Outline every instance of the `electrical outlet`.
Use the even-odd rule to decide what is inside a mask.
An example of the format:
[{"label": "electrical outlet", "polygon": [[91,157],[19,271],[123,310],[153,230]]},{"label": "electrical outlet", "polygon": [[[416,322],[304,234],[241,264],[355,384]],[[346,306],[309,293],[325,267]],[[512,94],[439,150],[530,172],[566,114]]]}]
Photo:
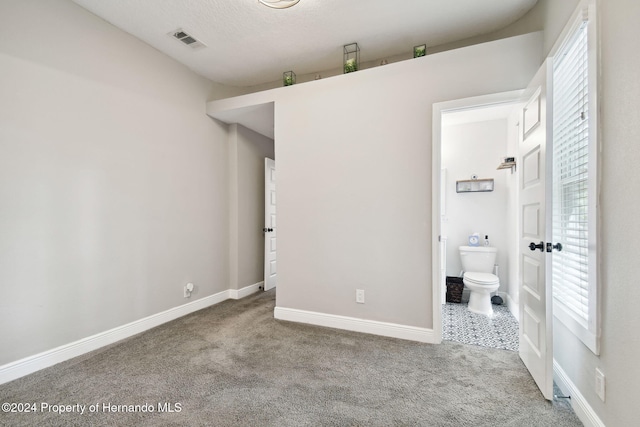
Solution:
[{"label": "electrical outlet", "polygon": [[604,403],[605,400],[605,377],[603,372],[598,368],[596,368],[595,377],[595,389],[596,393]]},{"label": "electrical outlet", "polygon": [[191,294],[191,293],[194,289],[194,285],[191,283],[187,283],[184,287],[184,298],[190,298]]},{"label": "electrical outlet", "polygon": [[365,297],[364,290],[360,289],[357,289],[356,292],[356,303],[364,304],[365,302]]}]

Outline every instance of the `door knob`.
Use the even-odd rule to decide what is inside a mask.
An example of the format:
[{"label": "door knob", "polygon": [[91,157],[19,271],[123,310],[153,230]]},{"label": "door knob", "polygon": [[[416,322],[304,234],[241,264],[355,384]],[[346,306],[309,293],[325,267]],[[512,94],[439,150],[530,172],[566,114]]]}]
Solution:
[{"label": "door knob", "polygon": [[273,230],[273,228],[263,228],[263,232],[272,232]]},{"label": "door knob", "polygon": [[529,249],[532,251],[536,251],[534,250],[539,249],[542,253],[544,250],[544,242],[541,241],[539,244],[534,244],[536,243],[532,242],[529,244]]},{"label": "door knob", "polygon": [[553,243],[547,243],[547,249],[546,247],[547,252],[552,252],[553,249],[557,250],[558,252],[562,251],[563,247],[561,243],[551,244]]}]

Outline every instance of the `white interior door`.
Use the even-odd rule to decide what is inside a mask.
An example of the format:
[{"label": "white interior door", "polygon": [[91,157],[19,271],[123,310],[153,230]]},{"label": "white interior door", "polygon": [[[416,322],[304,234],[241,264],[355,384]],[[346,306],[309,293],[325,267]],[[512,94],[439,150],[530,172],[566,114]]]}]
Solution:
[{"label": "white interior door", "polygon": [[265,238],[264,275],[264,291],[269,290],[276,286],[276,192],[275,169],[275,161],[269,158],[265,158],[265,226],[263,230]]},{"label": "white interior door", "polygon": [[521,230],[519,250],[520,259],[519,310],[520,325],[519,330],[519,354],[546,399],[552,400],[553,395],[553,370],[551,282],[547,264],[546,242],[550,241],[550,219],[550,179],[546,179],[546,167],[551,151],[549,134],[552,128],[550,124],[551,115],[550,77],[550,61],[546,61],[533,79],[527,91],[531,96],[523,111],[518,161],[520,172],[520,191],[519,212],[521,224]]}]

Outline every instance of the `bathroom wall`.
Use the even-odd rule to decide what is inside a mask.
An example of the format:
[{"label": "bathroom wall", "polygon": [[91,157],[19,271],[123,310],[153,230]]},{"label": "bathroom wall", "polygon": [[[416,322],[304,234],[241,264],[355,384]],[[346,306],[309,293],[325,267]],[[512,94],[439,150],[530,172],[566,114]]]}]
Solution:
[{"label": "bathroom wall", "polygon": [[[446,270],[448,276],[458,276],[462,269],[458,247],[468,244],[468,236],[477,231],[483,240],[485,235],[489,235],[490,245],[498,249],[497,263],[499,266],[500,292],[507,292],[509,283],[508,242],[506,237],[512,233],[507,228],[507,217],[506,210],[508,197],[507,180],[508,170],[495,170],[507,153],[507,119],[492,120],[452,124],[444,124],[442,130],[442,167],[447,169],[446,198],[446,213],[443,223],[444,233],[447,237],[447,262]],[[494,192],[456,193],[456,180],[469,180],[472,174],[477,175],[479,179],[488,178],[494,179]]]},{"label": "bathroom wall", "polygon": [[[506,278],[507,282],[507,291],[506,303],[516,319],[519,318],[518,308],[519,298],[519,290],[518,281],[519,265],[518,252],[520,231],[518,200],[518,192],[519,176],[517,168],[513,170],[504,170],[505,178],[505,184],[507,189],[506,218],[507,218],[506,227],[508,233],[506,237],[507,245],[507,274]],[[525,105],[514,105],[513,111],[507,119],[507,155],[511,157],[517,157],[517,152],[520,135],[520,117],[522,109]]]}]

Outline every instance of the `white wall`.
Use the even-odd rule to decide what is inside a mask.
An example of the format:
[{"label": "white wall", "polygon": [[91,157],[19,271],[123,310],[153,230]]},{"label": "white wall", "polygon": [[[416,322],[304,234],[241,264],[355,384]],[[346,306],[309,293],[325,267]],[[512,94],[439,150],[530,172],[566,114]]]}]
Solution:
[{"label": "white wall", "polygon": [[[431,112],[434,102],[524,88],[539,65],[540,34],[533,34],[397,63],[299,86],[296,95],[276,101],[276,153],[278,160],[279,246],[279,283],[276,306],[428,328],[432,328],[431,243]],[[355,304],[355,288],[365,289],[367,304]]]},{"label": "white wall", "polygon": [[[507,292],[509,272],[507,239],[512,231],[507,228],[507,181],[506,177],[509,172],[504,170],[496,170],[502,159],[507,156],[507,119],[499,119],[442,126],[441,149],[441,166],[447,170],[447,182],[445,190],[446,204],[446,219],[443,223],[443,232],[447,237],[447,276],[458,276],[462,268],[458,247],[468,244],[468,236],[478,231],[483,245],[485,234],[489,236],[490,246],[497,248],[498,253],[496,262],[499,266],[500,292]],[[494,179],[494,192],[456,193],[456,180],[470,180],[473,173],[480,179]]]},{"label": "white wall", "polygon": [[230,231],[230,287],[235,290],[259,283],[263,280],[264,256],[264,235],[262,231],[264,224],[264,204],[265,200],[264,165],[264,157],[275,158],[274,141],[236,123],[230,126],[229,145],[229,160],[231,188],[230,201],[229,205],[231,222]]},{"label": "white wall", "polygon": [[22,1],[3,0],[0,5],[0,209],[0,365],[83,338],[186,303],[181,289],[188,280],[197,285],[192,300],[228,289],[227,129],[204,115],[206,100],[233,94],[233,90],[214,84],[67,0]]}]

